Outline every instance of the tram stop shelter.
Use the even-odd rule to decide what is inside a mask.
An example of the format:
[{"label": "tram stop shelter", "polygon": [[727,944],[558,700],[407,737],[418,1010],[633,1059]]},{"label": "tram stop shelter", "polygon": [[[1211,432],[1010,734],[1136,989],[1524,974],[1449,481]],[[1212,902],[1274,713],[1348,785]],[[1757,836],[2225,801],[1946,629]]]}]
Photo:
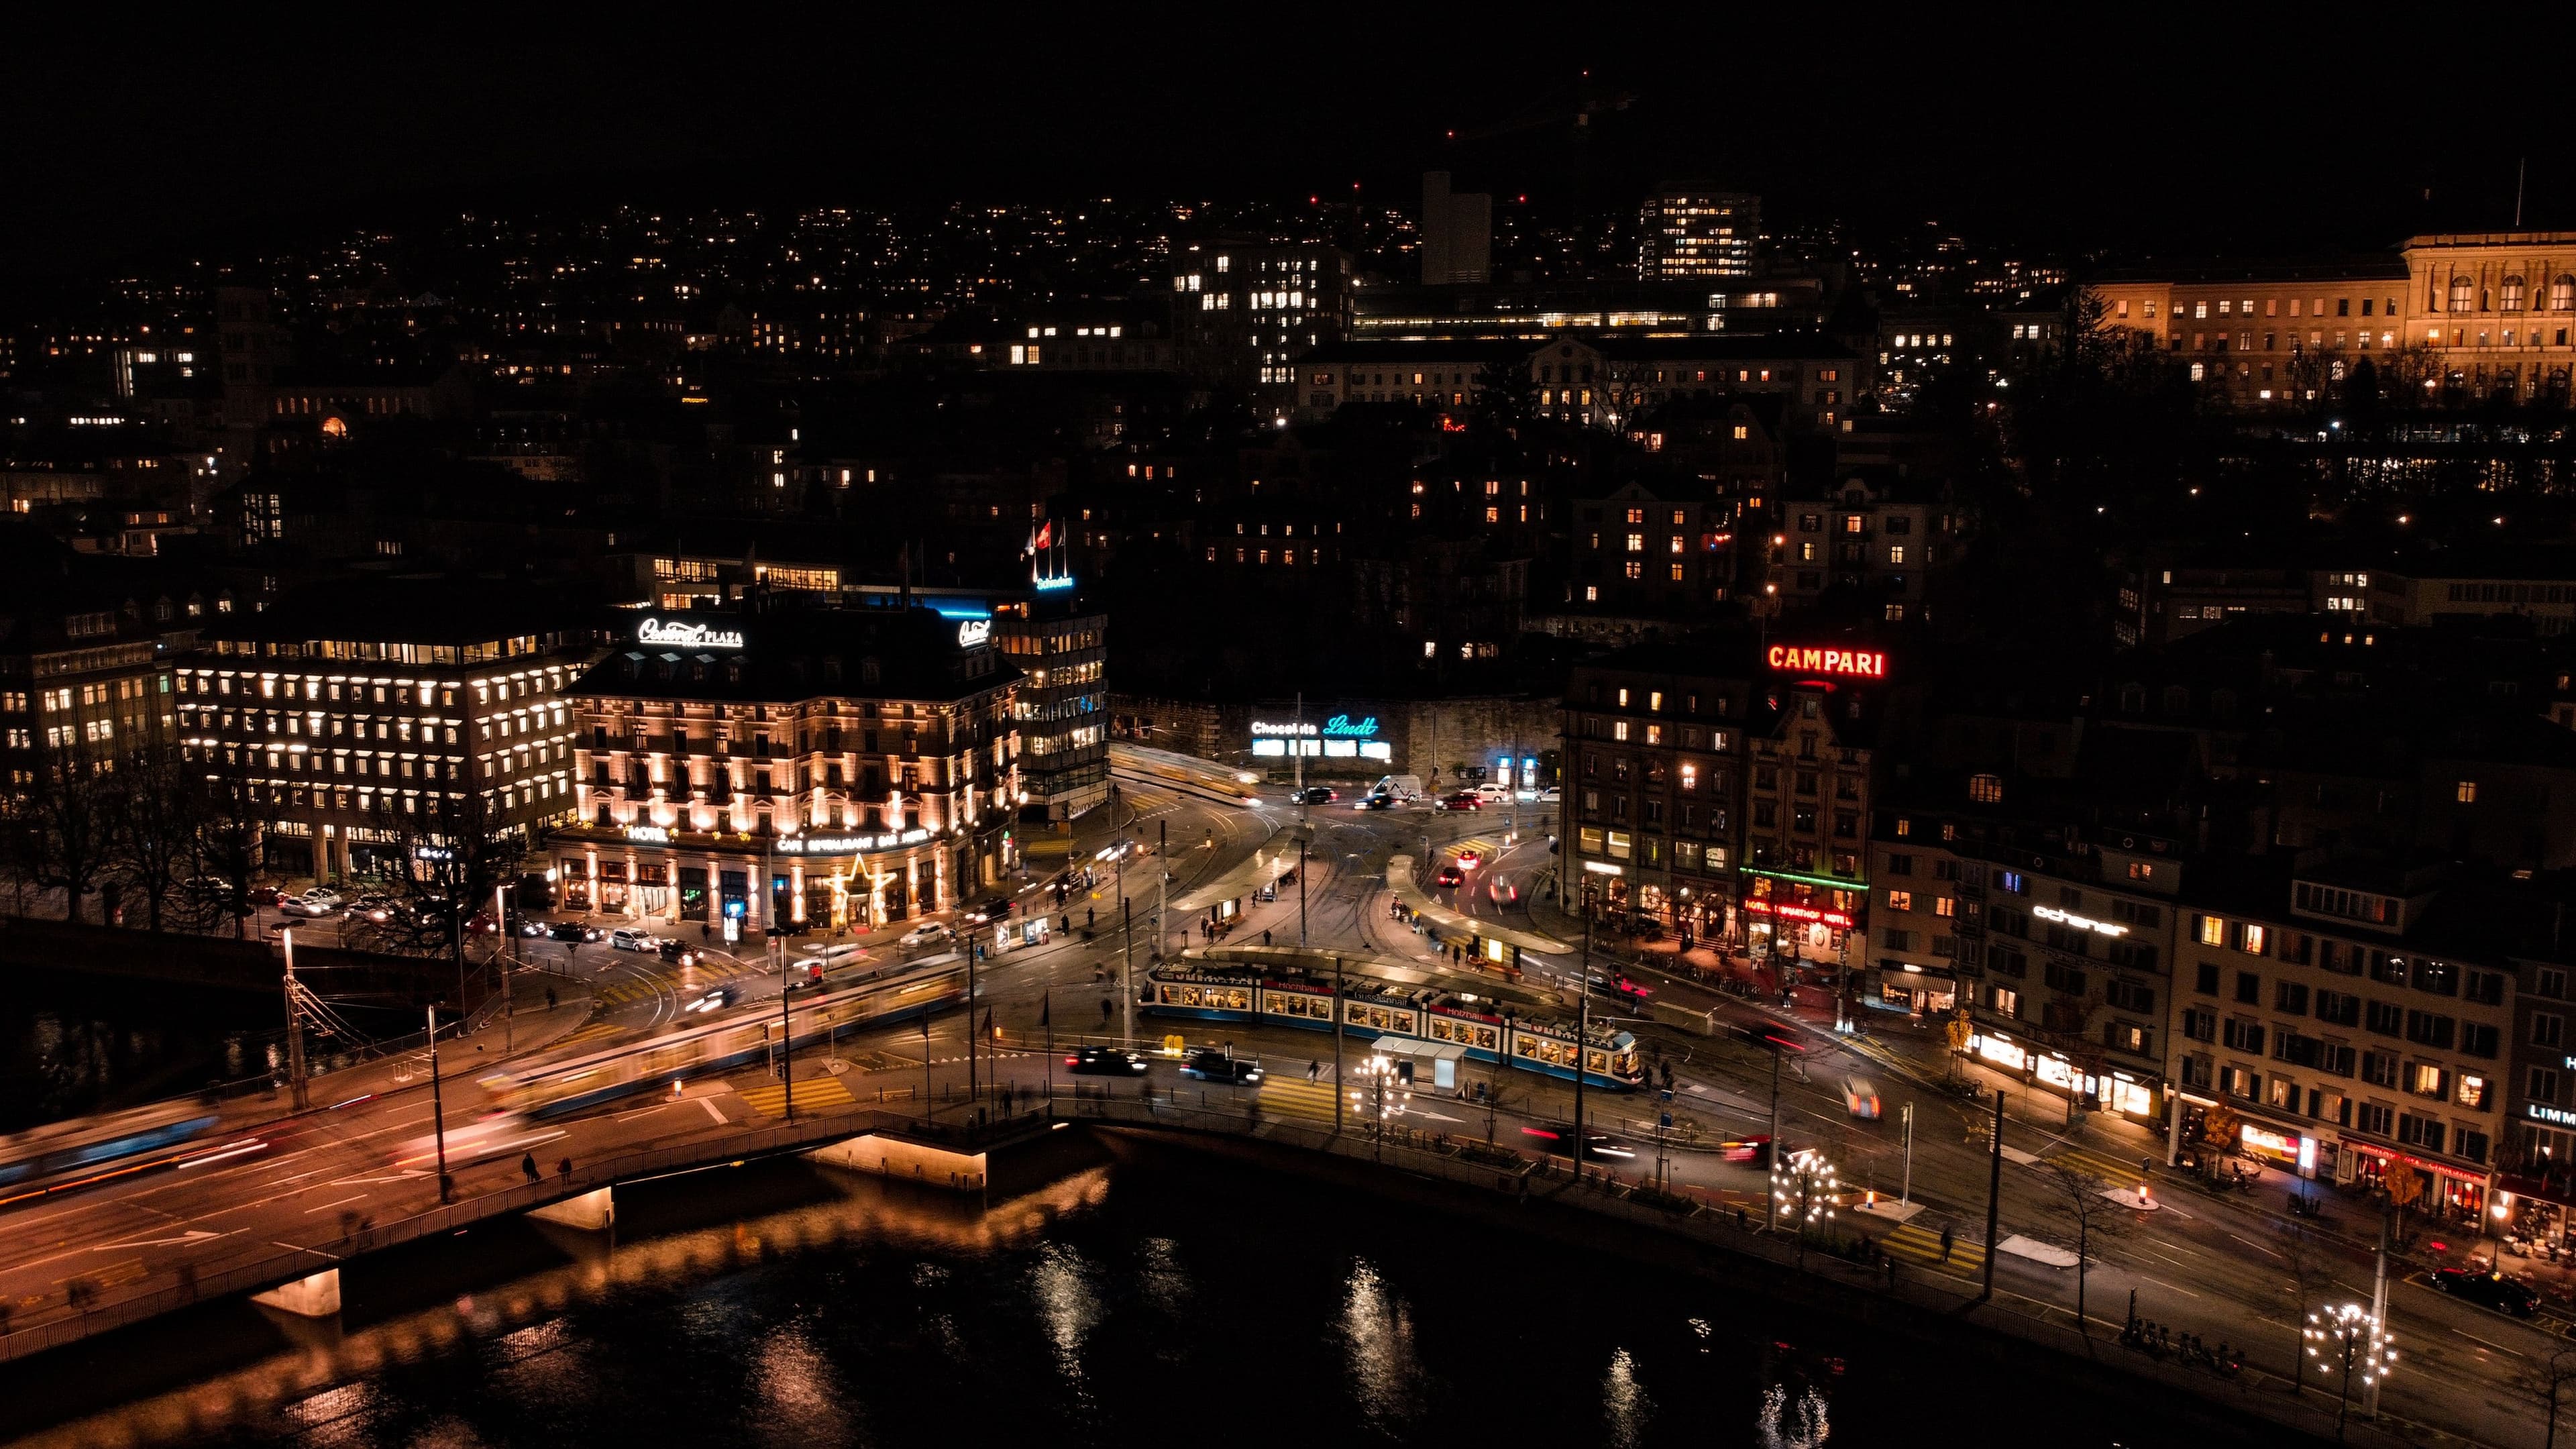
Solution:
[{"label": "tram stop shelter", "polygon": [[1166,908],[1173,920],[1185,922],[1205,916],[1224,923],[1243,914],[1245,903],[1297,869],[1298,857],[1293,829],[1283,827],[1272,834],[1247,860],[1215,879],[1171,900]]},{"label": "tram stop shelter", "polygon": [[1550,937],[1468,917],[1443,905],[1419,884],[1415,877],[1415,859],[1407,855],[1395,855],[1388,861],[1387,880],[1398,901],[1428,923],[1439,941],[1464,947],[1481,964],[1516,974],[1521,953],[1560,956],[1573,954],[1574,947]]},{"label": "tram stop shelter", "polygon": [[1465,1059],[1465,1046],[1455,1043],[1381,1036],[1369,1045],[1370,1053],[1387,1058],[1396,1065],[1399,1079],[1415,1090],[1431,1089],[1446,1092],[1458,1091],[1460,1080],[1460,1065]]}]

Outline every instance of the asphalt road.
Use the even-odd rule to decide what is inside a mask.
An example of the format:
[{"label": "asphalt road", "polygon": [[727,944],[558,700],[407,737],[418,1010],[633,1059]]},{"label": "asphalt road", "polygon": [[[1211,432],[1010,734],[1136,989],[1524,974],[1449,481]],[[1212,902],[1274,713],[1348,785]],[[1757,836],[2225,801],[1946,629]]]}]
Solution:
[{"label": "asphalt road", "polygon": [[[2060,1100],[1966,1069],[1980,1084],[2008,1089],[1998,1233],[2073,1244],[2082,1201],[2092,1264],[2085,1276],[2085,1314],[2109,1355],[2133,1293],[2141,1316],[2245,1350],[2248,1385],[2280,1391],[2297,1357],[2300,1305],[2371,1301],[2373,1221],[2339,1198],[2301,1243],[2288,1234],[2287,1179],[2269,1172],[2257,1193],[2210,1196],[2165,1172],[2154,1136],[2115,1118],[2066,1125]],[[0,1297],[21,1325],[67,1312],[74,1291],[110,1298],[285,1251],[310,1251],[318,1269],[350,1230],[424,1209],[437,1200],[425,1073],[367,1101],[232,1133],[233,1155],[0,1213]],[[1151,958],[1154,869],[1169,869],[1172,897],[1229,870],[1303,812],[1315,831],[1304,883],[1253,907],[1232,941],[1259,940],[1307,941],[1431,964],[1439,950],[1388,915],[1382,872],[1388,854],[1446,856],[1468,843],[1485,858],[1464,886],[1440,894],[1464,914],[1572,939],[1537,885],[1552,860],[1538,811],[1517,840],[1503,812],[1355,811],[1344,806],[1231,808],[1130,786],[1131,836],[1150,842],[1167,825],[1171,854],[1129,858],[1136,967]],[[1984,1271],[1990,1108],[1941,1086],[1955,1068],[1933,1038],[1895,1018],[1865,1041],[1793,1021],[1804,1046],[1777,1082],[1780,1139],[1825,1152],[1852,1193],[1831,1228],[1875,1235],[1902,1271],[1977,1279]],[[1766,1174],[1697,1145],[1771,1130],[1772,1056],[1726,1031],[1714,1037],[1630,1017],[1649,1062],[1672,1065],[1673,1095],[1585,1093],[1587,1124],[1619,1135],[1636,1155],[1598,1165],[1627,1180],[1659,1177],[1757,1221],[1766,1214]],[[777,1083],[757,1069],[541,1125],[491,1117],[471,1071],[500,1049],[488,1033],[442,1051],[451,1161],[462,1194],[517,1182],[523,1152],[540,1164],[707,1138],[776,1119]],[[1057,907],[1037,874],[1016,893],[1074,921],[1077,930],[988,961],[978,997],[1004,1041],[981,1048],[980,1080],[1070,1091],[1061,1062],[1040,1050],[1042,1009],[1059,1044],[1113,1038],[1123,1026],[1116,979],[1124,960],[1113,877]],[[2560,1323],[2516,1321],[2400,1279],[2389,1290],[2401,1361],[2386,1398],[2389,1413],[2489,1444],[2539,1443],[2538,1415],[2505,1381],[2567,1343]],[[1256,1090],[1198,1084],[1159,1060],[1147,1076],[1153,1090],[1215,1105],[1258,1094],[1263,1114],[1330,1122],[1365,1131],[1376,1103],[1336,1083],[1328,1034],[1139,1017],[1135,1035],[1149,1045],[1173,1031],[1263,1057],[1270,1077]],[[738,1013],[775,1001],[779,978],[756,952],[688,968],[586,945],[570,963],[600,1006],[569,1042],[581,1048],[651,1036],[716,984],[732,987]],[[799,1111],[877,1098],[962,1113],[967,1022],[951,1015],[924,1038],[911,1025],[850,1038],[798,1062]],[[1391,1125],[1514,1144],[1573,1110],[1566,1083],[1469,1066],[1467,1098],[1416,1093],[1391,1105]],[[1994,1259],[1996,1293],[2073,1322],[2077,1272],[2002,1253]],[[1672,1004],[1745,1024],[1781,1016],[1623,962]],[[1845,1106],[1844,1079],[1856,1075],[1875,1084],[1882,1116],[1860,1121]],[[1072,858],[1089,859],[1111,836],[1104,811],[1072,841]],[[1903,1191],[1913,1206],[1901,1221],[1857,1202]],[[2142,1212],[2095,1196],[2143,1186],[2159,1208]],[[1492,1109],[1471,1097],[1479,1080],[1500,1089]],[[1658,1162],[1658,1123],[1668,1111],[1675,1123]]]}]

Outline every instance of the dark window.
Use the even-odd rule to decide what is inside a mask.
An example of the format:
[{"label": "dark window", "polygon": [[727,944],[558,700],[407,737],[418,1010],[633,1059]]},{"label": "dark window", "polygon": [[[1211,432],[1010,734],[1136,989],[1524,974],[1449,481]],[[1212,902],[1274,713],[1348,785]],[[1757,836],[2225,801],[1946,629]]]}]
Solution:
[{"label": "dark window", "polygon": [[2260,977],[2254,972],[2238,972],[2235,981],[2235,998],[2239,1003],[2260,1004]]}]

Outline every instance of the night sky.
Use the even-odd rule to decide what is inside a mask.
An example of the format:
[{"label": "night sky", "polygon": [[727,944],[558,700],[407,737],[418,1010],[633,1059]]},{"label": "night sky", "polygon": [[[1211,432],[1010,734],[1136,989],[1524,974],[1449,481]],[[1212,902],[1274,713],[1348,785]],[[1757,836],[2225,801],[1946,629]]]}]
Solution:
[{"label": "night sky", "polygon": [[[263,37],[233,27],[92,36],[28,27],[0,55],[0,189],[10,213],[0,263],[40,275],[156,249],[251,246],[307,227],[390,222],[458,207],[630,200],[656,205],[1074,198],[1085,194],[1244,197],[1363,192],[1409,208],[1424,166],[1450,164],[1466,184],[1582,202],[1621,200],[1663,176],[1711,177],[1763,193],[1775,225],[1834,218],[1881,231],[1932,218],[1997,244],[2125,255],[2380,250],[2412,230],[2509,226],[2519,153],[2531,155],[2529,224],[2576,225],[2576,167],[2563,144],[2517,146],[2509,126],[2471,147],[2406,101],[2405,61],[2384,34],[2355,45],[2234,22],[2217,44],[2179,12],[2162,11],[2115,42],[2009,40],[1952,28],[1887,32],[1859,12],[1791,27],[1669,22],[1642,8],[1560,18],[1529,34],[1504,11],[1302,10],[1234,29],[1209,7],[1033,22],[1001,13],[909,24],[830,22],[721,6],[712,12],[622,11],[615,27],[531,26],[519,11],[420,12],[412,30],[311,24]],[[1588,100],[1599,120],[1579,134],[1570,117]]]}]

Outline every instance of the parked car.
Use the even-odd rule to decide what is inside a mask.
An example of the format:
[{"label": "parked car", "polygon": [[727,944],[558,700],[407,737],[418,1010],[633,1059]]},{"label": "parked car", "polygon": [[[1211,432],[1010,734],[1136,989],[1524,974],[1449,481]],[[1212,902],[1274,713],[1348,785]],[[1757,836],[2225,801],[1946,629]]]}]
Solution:
[{"label": "parked car", "polygon": [[1436,887],[1451,888],[1461,885],[1465,878],[1464,872],[1453,862],[1443,864],[1434,875],[1433,882]]},{"label": "parked car", "polygon": [[1137,1053],[1122,1049],[1093,1046],[1086,1046],[1068,1054],[1065,1059],[1066,1068],[1077,1074],[1116,1075],[1122,1076],[1145,1073],[1149,1066],[1148,1060]]},{"label": "parked car", "polygon": [[282,898],[282,892],[276,886],[252,886],[246,893],[247,903],[255,907],[276,906]]},{"label": "parked car", "polygon": [[346,904],[347,898],[342,892],[328,887],[314,886],[303,893],[303,898],[325,903],[335,909]]},{"label": "parked car", "polygon": [[1264,1074],[1256,1059],[1238,1058],[1220,1049],[1202,1048],[1191,1052],[1179,1069],[1184,1075],[1200,1080],[1244,1084],[1255,1084],[1262,1080]]},{"label": "parked car", "polygon": [[397,905],[392,897],[377,892],[362,893],[350,908],[350,915],[376,924],[383,924],[393,919]]},{"label": "parked car", "polygon": [[556,921],[546,928],[546,936],[553,941],[575,943],[594,943],[602,940],[603,934],[598,928],[575,921]]},{"label": "parked car", "polygon": [[1338,792],[1330,788],[1318,786],[1292,792],[1290,796],[1290,803],[1308,805],[1327,804],[1339,799]]},{"label": "parked car", "polygon": [[926,922],[905,933],[898,941],[898,945],[908,949],[926,946],[946,941],[953,937],[954,931],[944,923]]},{"label": "parked car", "polygon": [[2531,1318],[2539,1302],[2539,1294],[2525,1283],[2492,1270],[2440,1268],[2427,1275],[2430,1285],[2455,1297],[2518,1317]]},{"label": "parked car", "polygon": [[1474,791],[1456,791],[1438,798],[1434,803],[1435,810],[1452,811],[1474,811],[1482,808],[1483,800]]},{"label": "parked car", "polygon": [[641,952],[657,952],[660,945],[659,940],[647,931],[630,928],[616,928],[609,933],[608,942],[612,949]]}]

